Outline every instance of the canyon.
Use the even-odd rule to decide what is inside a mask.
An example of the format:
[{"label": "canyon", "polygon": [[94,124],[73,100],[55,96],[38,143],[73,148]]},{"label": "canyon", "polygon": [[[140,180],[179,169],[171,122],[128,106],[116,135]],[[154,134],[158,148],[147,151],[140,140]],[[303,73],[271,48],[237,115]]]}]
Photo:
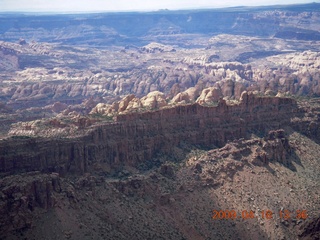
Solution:
[{"label": "canyon", "polygon": [[[98,122],[77,126],[83,130],[81,136],[60,137],[56,135],[49,137],[39,137],[20,132],[26,129],[20,126],[11,138],[1,140],[1,152],[0,161],[2,180],[1,211],[7,217],[2,219],[1,235],[14,238],[20,235],[31,238],[37,238],[44,235],[54,238],[108,239],[119,238],[126,238],[127,234],[134,233],[136,238],[165,236],[169,239],[173,239],[192,236],[198,239],[212,238],[218,233],[220,237],[229,238],[238,233],[242,238],[257,237],[262,239],[299,236],[303,239],[313,239],[320,235],[317,229],[319,202],[317,196],[318,187],[317,160],[311,153],[319,148],[319,101],[299,103],[291,98],[260,96],[251,92],[243,92],[239,102],[231,105],[221,98],[217,106],[203,106],[198,103],[164,107],[157,109],[117,114],[106,122]],[[252,182],[262,183],[267,195],[276,189],[261,179],[273,182],[280,177],[280,173],[287,178],[278,182],[282,192],[278,199],[286,199],[287,184],[290,183],[290,194],[295,194],[294,198],[286,208],[293,209],[308,209],[308,218],[263,220],[259,214],[266,204],[260,196],[259,189]],[[239,212],[254,209],[258,222],[247,220],[226,222],[211,219],[211,209],[224,209],[221,198],[228,199],[225,207],[235,209]],[[173,206],[182,214],[178,219],[165,216]],[[268,205],[275,214],[279,209],[273,197],[268,197]],[[302,201],[301,189],[307,189],[309,198]],[[54,121],[53,130],[66,127]],[[187,230],[182,226],[197,225],[197,229]],[[244,201],[242,197],[243,192],[252,196]],[[139,225],[135,219],[144,219],[144,225]],[[91,231],[93,225],[99,229],[98,234]],[[196,211],[190,204],[194,205],[194,201],[199,201]],[[157,235],[162,228],[167,228],[166,232]],[[187,216],[189,211],[193,211],[193,217]],[[175,222],[173,227],[169,227],[171,220]],[[177,221],[183,221],[184,225],[179,225]],[[88,205],[89,198],[93,203]],[[243,223],[250,227],[244,228]],[[109,207],[117,210],[113,212]]]},{"label": "canyon", "polygon": [[0,13],[0,239],[261,239],[320,239],[320,166],[319,162],[320,142],[320,73],[320,18],[319,3],[305,4],[174,11],[164,10],[149,12],[43,14],[25,13]]}]

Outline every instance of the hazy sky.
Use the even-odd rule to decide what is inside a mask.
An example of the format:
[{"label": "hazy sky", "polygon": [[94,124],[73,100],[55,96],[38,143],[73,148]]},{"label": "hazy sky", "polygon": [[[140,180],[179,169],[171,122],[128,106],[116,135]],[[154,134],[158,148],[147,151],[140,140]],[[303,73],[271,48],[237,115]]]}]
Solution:
[{"label": "hazy sky", "polygon": [[272,5],[279,4],[290,4],[316,2],[320,2],[320,0],[243,0],[0,0],[0,11],[21,11],[44,12],[61,12],[80,11],[78,12],[87,11],[125,11],[140,10],[179,9],[202,8],[207,8],[237,6],[241,5],[246,6]]}]

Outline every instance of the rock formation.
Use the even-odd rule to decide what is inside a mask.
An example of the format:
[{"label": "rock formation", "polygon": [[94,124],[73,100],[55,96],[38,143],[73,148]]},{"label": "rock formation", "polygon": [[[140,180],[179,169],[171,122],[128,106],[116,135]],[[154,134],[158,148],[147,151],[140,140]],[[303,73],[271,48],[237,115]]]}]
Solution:
[{"label": "rock formation", "polygon": [[[301,5],[254,7],[243,7],[219,10],[158,11],[147,13],[118,13],[41,15],[1,13],[0,46],[0,239],[269,239],[319,239],[319,202],[320,102],[316,97],[320,96],[320,62],[319,3]],[[266,211],[273,213],[271,219],[266,219]]]},{"label": "rock formation", "polygon": [[160,52],[160,53],[165,52],[175,52],[176,50],[171,46],[170,45],[168,46],[162,44],[156,43],[152,42],[154,43],[151,43],[141,48],[141,52],[142,51],[149,53],[153,53]]},{"label": "rock formation", "polygon": [[158,91],[155,91],[148,93],[147,96],[143,97],[140,99],[136,97],[132,94],[128,95],[119,101],[114,102],[112,105],[100,103],[95,106],[91,111],[90,113],[93,114],[100,114],[109,116],[113,116],[117,114],[121,114],[134,111],[140,111],[144,109],[144,111],[146,110],[159,109],[168,105],[164,94]]},{"label": "rock formation", "polygon": [[31,172],[23,174],[4,177],[0,181],[0,211],[1,215],[0,224],[0,235],[2,235],[13,230],[19,230],[32,227],[34,215],[37,209],[47,209],[52,208],[55,204],[55,194],[61,192],[61,189],[59,175],[55,173],[47,174],[42,174],[38,172]]},{"label": "rock formation", "polygon": [[[3,140],[0,146],[2,155],[0,157],[1,165],[0,172],[9,172],[38,170],[45,171],[55,171],[61,173],[65,173],[69,171],[86,172],[89,166],[96,162],[103,162],[115,169],[120,169],[124,165],[136,166],[155,156],[157,153],[172,154],[173,147],[177,147],[182,144],[191,145],[197,145],[205,147],[223,146],[227,141],[245,137],[251,131],[257,131],[264,132],[273,127],[278,128],[290,123],[290,119],[297,111],[297,106],[295,101],[289,98],[257,97],[253,94],[244,92],[242,96],[242,103],[228,107],[224,100],[220,101],[217,107],[206,107],[196,104],[167,108],[149,112],[120,114],[115,116],[114,122],[99,126],[88,128],[87,133],[84,137],[72,138],[63,140],[55,139],[20,138],[19,136],[7,140]],[[20,149],[17,153],[16,149]]]},{"label": "rock formation", "polygon": [[212,88],[207,88],[202,91],[200,96],[199,97],[196,101],[197,103],[202,104],[208,104],[216,102],[218,102],[221,97],[222,99],[222,95],[223,96],[220,89],[215,87],[210,87]]},{"label": "rock formation", "polygon": [[15,70],[19,69],[19,64],[18,59],[17,52],[12,49],[5,47],[0,45],[0,56],[1,60],[0,65],[0,70]]}]

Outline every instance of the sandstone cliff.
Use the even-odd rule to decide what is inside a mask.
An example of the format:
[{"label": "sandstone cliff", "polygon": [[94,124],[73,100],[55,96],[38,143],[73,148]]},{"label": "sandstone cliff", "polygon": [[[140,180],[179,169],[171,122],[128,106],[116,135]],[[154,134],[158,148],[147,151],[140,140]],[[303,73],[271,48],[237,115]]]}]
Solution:
[{"label": "sandstone cliff", "polygon": [[[158,154],[172,155],[174,148],[193,145],[212,148],[216,146],[223,146],[227,141],[247,137],[247,134],[255,132],[263,135],[267,130],[284,126],[290,123],[290,119],[297,111],[297,106],[295,100],[287,98],[259,97],[243,92],[240,104],[228,105],[222,99],[216,107],[207,107],[196,104],[172,107],[149,112],[121,114],[114,117],[115,122],[89,127],[86,136],[66,139],[52,139],[24,138],[17,136],[13,138],[1,141],[0,148],[0,171],[4,173],[11,173],[19,171],[53,171],[63,173],[70,172],[86,172],[93,163],[103,163],[114,169],[121,169],[123,165],[136,166],[147,162]],[[174,154],[172,158],[180,158]]]}]

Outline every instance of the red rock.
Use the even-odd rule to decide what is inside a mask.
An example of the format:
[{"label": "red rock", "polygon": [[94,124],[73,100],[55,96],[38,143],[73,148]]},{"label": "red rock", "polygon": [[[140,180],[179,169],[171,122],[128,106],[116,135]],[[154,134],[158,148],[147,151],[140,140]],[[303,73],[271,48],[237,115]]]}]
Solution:
[{"label": "red rock", "polygon": [[[243,93],[241,104],[230,106],[222,99],[216,107],[206,107],[196,104],[167,108],[149,112],[123,114],[115,116],[115,122],[105,124],[90,130],[86,136],[66,140],[40,139],[33,138],[29,139],[8,139],[1,142],[0,147],[0,172],[7,172],[41,170],[51,170],[63,173],[69,171],[82,173],[88,171],[88,166],[97,163],[105,163],[115,170],[124,164],[134,166],[152,158],[158,151],[167,154],[172,154],[173,148],[179,145],[182,140],[187,144],[195,144],[206,147],[223,146],[227,141],[246,137],[248,132],[259,130],[260,132],[267,131],[271,128],[277,128],[290,124],[291,117],[297,112],[297,106],[295,100],[287,98],[258,97],[250,93]],[[78,125],[84,129],[92,124],[89,119],[79,118]]]}]

